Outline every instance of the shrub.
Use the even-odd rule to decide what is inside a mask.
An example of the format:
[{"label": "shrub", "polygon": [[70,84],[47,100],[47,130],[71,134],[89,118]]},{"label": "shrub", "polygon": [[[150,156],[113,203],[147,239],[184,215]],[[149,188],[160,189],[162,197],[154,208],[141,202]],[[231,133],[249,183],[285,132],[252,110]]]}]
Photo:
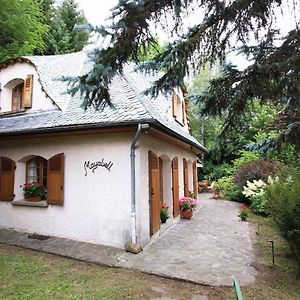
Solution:
[{"label": "shrub", "polygon": [[239,153],[240,157],[234,160],[233,163],[234,169],[236,170],[243,166],[246,163],[256,161],[260,159],[261,157],[261,156],[258,152],[246,150],[244,149],[245,150],[240,150]]},{"label": "shrub", "polygon": [[294,255],[300,264],[300,174],[299,170],[290,171],[292,170],[285,170],[280,176],[278,180],[274,182],[274,184],[266,188],[266,196],[269,204],[269,208],[274,219],[279,228],[281,234],[288,242]]},{"label": "shrub", "polygon": [[253,209],[254,213],[264,215],[266,216],[271,214],[270,213],[268,207],[268,201],[266,196],[265,193],[260,194],[262,195],[257,195],[250,198],[251,208]]},{"label": "shrub", "polygon": [[221,178],[225,176],[231,175],[233,171],[233,167],[227,163],[223,163],[223,164],[215,166],[213,170],[213,171],[212,175],[214,180],[220,179]]},{"label": "shrub", "polygon": [[[242,192],[245,196],[246,197],[250,199],[250,201],[251,207],[256,214],[266,215],[270,215],[267,198],[265,194],[265,190],[267,186],[265,182],[260,179],[261,180],[254,180],[253,182],[247,181],[247,186],[243,187],[244,191]],[[271,184],[274,180],[269,176],[268,180],[268,184]]]},{"label": "shrub", "polygon": [[231,176],[226,176],[228,177],[223,177],[218,180],[217,182],[217,186],[216,191],[218,191],[222,196],[223,197],[236,201],[239,201],[244,198],[242,194],[242,190],[233,182],[233,177]]},{"label": "shrub", "polygon": [[262,180],[266,181],[269,175],[273,175],[278,169],[278,164],[279,163],[268,160],[257,160],[255,161],[246,163],[235,172],[233,182],[241,188],[246,185],[247,181],[250,181],[262,179]]}]

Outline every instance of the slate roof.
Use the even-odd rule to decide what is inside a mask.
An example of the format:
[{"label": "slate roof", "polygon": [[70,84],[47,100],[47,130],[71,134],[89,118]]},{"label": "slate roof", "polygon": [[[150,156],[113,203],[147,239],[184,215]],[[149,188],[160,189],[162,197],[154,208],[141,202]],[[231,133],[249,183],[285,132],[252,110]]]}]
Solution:
[{"label": "slate roof", "polygon": [[47,95],[56,105],[57,109],[37,112],[26,113],[18,115],[0,115],[0,135],[19,134],[36,132],[53,131],[61,129],[83,128],[94,128],[118,125],[122,125],[135,124],[141,122],[154,122],[193,145],[205,151],[207,151],[203,146],[174,120],[167,117],[167,113],[172,105],[171,96],[160,95],[154,99],[144,95],[144,91],[151,86],[151,82],[156,78],[152,76],[146,76],[135,71],[132,64],[126,65],[123,74],[115,76],[111,83],[110,90],[111,101],[114,104],[115,110],[107,106],[102,111],[96,111],[91,107],[85,111],[80,107],[82,100],[77,93],[73,98],[67,92],[67,84],[57,79],[63,76],[77,76],[86,73],[91,66],[90,60],[84,51],[76,53],[51,56],[32,56],[25,57],[26,61],[33,64],[37,71],[41,83]]}]

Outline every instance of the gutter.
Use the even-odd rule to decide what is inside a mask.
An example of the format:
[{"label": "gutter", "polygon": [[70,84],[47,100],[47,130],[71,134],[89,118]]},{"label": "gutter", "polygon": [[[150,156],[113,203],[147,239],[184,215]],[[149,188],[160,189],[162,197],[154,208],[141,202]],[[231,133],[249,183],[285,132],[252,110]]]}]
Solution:
[{"label": "gutter", "polygon": [[[88,129],[97,129],[113,127],[128,126],[133,126],[137,125],[137,121],[130,121],[126,122],[118,123],[120,122],[114,122],[107,124],[99,123],[85,124],[63,125],[55,127],[35,128],[33,129],[31,128],[20,131],[4,132],[0,132],[1,137],[8,136],[22,136],[30,134],[52,133],[54,132],[71,131],[69,132]],[[209,152],[204,146],[200,144],[200,145],[192,141],[180,134],[176,132],[164,125],[159,122],[152,119],[145,119],[140,121],[139,125],[141,122],[145,122],[144,125],[149,124],[153,125],[174,137],[201,150],[202,151],[207,153]],[[1,120],[1,114],[0,117]]]},{"label": "gutter", "polygon": [[138,126],[137,130],[132,142],[131,147],[130,153],[131,163],[131,241],[133,244],[137,244],[136,222],[136,184],[135,159],[135,153],[136,145],[141,135],[143,129],[145,131],[150,127],[148,123],[144,124],[139,123]]}]

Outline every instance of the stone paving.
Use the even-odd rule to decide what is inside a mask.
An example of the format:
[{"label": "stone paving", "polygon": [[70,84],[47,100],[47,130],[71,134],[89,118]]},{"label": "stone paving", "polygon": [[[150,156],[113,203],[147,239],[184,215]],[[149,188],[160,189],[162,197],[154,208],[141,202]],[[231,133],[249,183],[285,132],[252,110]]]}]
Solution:
[{"label": "stone paving", "polygon": [[117,266],[136,269],[145,272],[168,277],[184,279],[198,283],[210,285],[232,285],[234,276],[240,281],[241,285],[245,285],[253,283],[255,279],[256,272],[252,265],[254,258],[248,223],[240,221],[238,217],[238,210],[239,204],[234,202],[210,199],[211,194],[200,194],[200,204],[198,209],[191,220],[180,220],[177,224],[166,231],[155,241],[145,248],[143,252],[136,255],[128,253],[119,258],[120,261]]},{"label": "stone paving", "polygon": [[19,246],[25,248],[41,251],[66,257],[74,258],[83,261],[96,263],[100,265],[110,266],[114,266],[118,262],[118,258],[124,253],[124,250],[106,246],[89,243],[82,242],[78,242],[74,240],[68,239],[63,238],[51,237],[45,240],[40,240],[28,238],[28,233],[13,231],[15,230],[4,229],[0,229],[0,242],[11,245]]},{"label": "stone paving", "polygon": [[0,242],[55,254],[104,265],[122,267],[139,270],[143,272],[174,278],[182,279],[198,283],[210,285],[231,285],[234,277],[238,279],[242,285],[252,284],[255,280],[256,271],[252,266],[254,258],[248,223],[240,221],[238,217],[238,204],[233,202],[210,199],[211,194],[201,194],[199,207],[191,220],[181,220],[176,224],[168,229],[139,254],[126,253],[121,249],[87,243],[79,242],[73,240],[53,237],[43,240],[29,239],[28,234],[6,229],[0,229]]}]

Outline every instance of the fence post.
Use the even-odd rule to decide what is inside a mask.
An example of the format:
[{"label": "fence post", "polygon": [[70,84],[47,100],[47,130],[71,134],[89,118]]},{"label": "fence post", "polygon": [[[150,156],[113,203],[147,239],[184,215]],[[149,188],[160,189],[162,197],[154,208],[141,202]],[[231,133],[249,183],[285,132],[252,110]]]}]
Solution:
[{"label": "fence post", "polygon": [[233,282],[235,290],[236,296],[236,300],[243,300],[243,298],[241,288],[238,280],[236,279],[234,279],[234,282]]}]

